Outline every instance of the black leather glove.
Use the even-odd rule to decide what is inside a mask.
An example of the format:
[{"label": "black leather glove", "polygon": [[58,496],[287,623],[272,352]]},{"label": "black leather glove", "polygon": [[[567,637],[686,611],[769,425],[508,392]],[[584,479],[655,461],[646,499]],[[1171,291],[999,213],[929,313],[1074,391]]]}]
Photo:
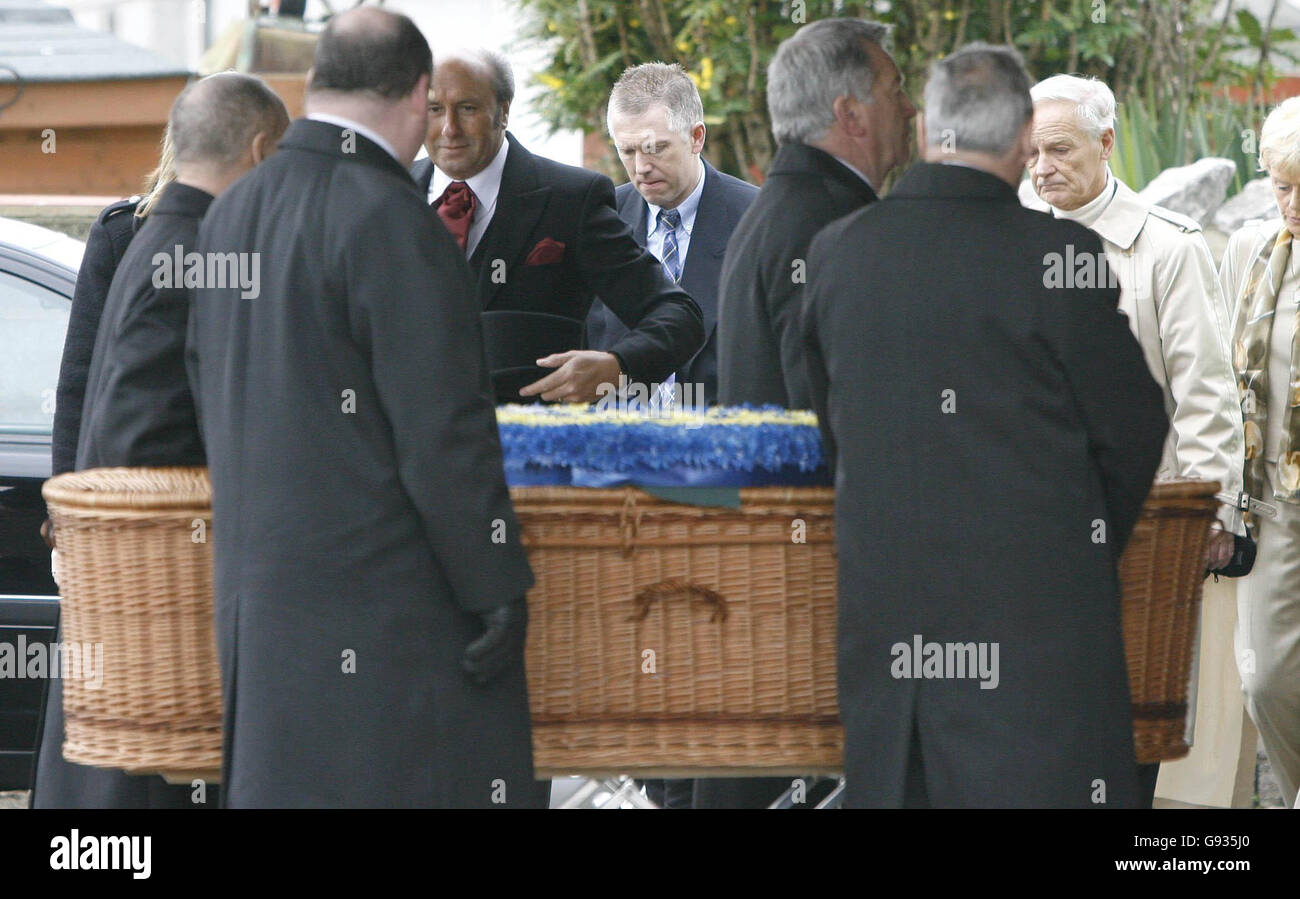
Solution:
[{"label": "black leather glove", "polygon": [[479,614],[486,631],[466,648],[463,659],[463,666],[473,681],[484,686],[495,678],[513,661],[522,654],[526,636],[528,615],[526,602],[522,598]]}]

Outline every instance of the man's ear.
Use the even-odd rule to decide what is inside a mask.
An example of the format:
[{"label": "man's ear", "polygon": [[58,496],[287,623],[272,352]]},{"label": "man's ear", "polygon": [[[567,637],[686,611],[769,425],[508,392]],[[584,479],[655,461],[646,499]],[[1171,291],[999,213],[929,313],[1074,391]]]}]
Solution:
[{"label": "man's ear", "polygon": [[706,127],[703,122],[699,122],[691,129],[691,142],[690,140],[691,153],[697,155],[702,152],[706,138]]},{"label": "man's ear", "polygon": [[499,104],[498,111],[498,126],[503,129],[507,128],[510,108],[510,102]]},{"label": "man's ear", "polygon": [[267,132],[259,132],[254,135],[251,143],[250,150],[253,166],[258,165],[265,160],[269,153],[268,149],[270,142]]},{"label": "man's ear", "polygon": [[1033,121],[1032,116],[1022,129],[1015,147],[1018,165],[1022,170],[1028,168],[1028,163],[1034,152]]},{"label": "man's ear", "polygon": [[1102,148],[1101,160],[1104,162],[1108,160],[1114,150],[1115,142],[1115,132],[1113,128],[1109,128],[1104,130],[1100,136],[1100,140]]},{"label": "man's ear", "polygon": [[422,74],[418,80],[412,91],[408,96],[408,102],[413,107],[417,106],[426,110],[431,100],[430,92],[430,78],[428,74]]},{"label": "man's ear", "polygon": [[846,95],[842,95],[835,98],[832,109],[834,118],[844,132],[852,137],[859,137],[863,132],[862,123],[859,122],[857,112],[858,108],[857,103],[853,98]]}]

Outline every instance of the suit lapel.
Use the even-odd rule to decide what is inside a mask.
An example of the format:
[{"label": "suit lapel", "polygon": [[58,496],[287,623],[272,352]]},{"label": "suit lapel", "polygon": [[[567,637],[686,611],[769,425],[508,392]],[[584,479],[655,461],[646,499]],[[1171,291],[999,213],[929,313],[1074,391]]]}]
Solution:
[{"label": "suit lapel", "polygon": [[484,308],[490,306],[501,286],[501,279],[492,277],[494,269],[493,260],[505,260],[507,279],[513,266],[523,265],[526,252],[532,248],[524,246],[540,219],[550,197],[551,187],[539,185],[532,155],[507,131],[509,146],[493,218],[473,257],[478,279],[478,293]]},{"label": "suit lapel", "polygon": [[619,214],[632,229],[634,238],[640,246],[646,247],[648,239],[647,219],[649,212],[648,204],[638,191],[634,188],[627,192],[620,204]]},{"label": "suit lapel", "polygon": [[730,231],[725,220],[725,208],[716,171],[704,161],[704,183],[690,239],[685,265],[680,280],[681,286],[701,307],[706,335],[711,334],[717,322],[717,301],[718,281]]}]

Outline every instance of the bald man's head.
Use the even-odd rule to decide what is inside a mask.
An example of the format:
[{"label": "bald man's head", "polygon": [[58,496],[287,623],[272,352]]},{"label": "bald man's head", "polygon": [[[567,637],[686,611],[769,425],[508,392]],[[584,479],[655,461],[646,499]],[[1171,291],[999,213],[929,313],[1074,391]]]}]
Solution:
[{"label": "bald man's head", "polygon": [[[288,126],[289,116],[283,101],[258,77],[241,73],[227,72],[212,75],[188,85],[173,104],[169,122],[177,166],[202,166],[215,169],[237,166],[251,155],[259,156],[269,152]],[[259,133],[266,147],[254,155],[252,148]]]},{"label": "bald man's head", "polygon": [[399,100],[409,95],[422,76],[430,76],[433,66],[432,55],[425,37],[408,17],[372,7],[360,7],[331,19],[316,45],[308,92],[333,91],[344,93],[367,93],[389,100]]}]

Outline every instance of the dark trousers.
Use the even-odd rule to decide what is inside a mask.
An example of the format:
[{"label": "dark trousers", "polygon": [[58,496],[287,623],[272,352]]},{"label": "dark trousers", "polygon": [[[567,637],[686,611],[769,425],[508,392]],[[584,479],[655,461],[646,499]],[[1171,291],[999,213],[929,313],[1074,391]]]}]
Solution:
[{"label": "dark trousers", "polygon": [[1158,762],[1151,764],[1142,764],[1138,765],[1139,808],[1152,809],[1160,765]]}]

